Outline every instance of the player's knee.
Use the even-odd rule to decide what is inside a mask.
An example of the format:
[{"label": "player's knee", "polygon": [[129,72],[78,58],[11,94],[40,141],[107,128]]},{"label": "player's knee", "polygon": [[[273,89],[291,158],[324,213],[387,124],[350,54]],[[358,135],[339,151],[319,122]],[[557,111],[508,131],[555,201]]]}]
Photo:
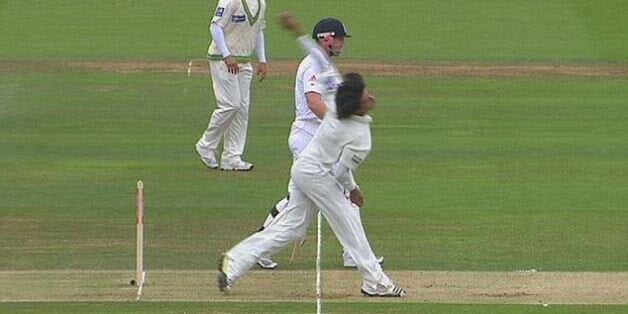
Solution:
[{"label": "player's knee", "polygon": [[233,102],[225,101],[220,101],[219,103],[218,101],[218,106],[217,110],[222,113],[225,114],[229,114],[234,112],[237,110],[237,106],[232,103]]}]

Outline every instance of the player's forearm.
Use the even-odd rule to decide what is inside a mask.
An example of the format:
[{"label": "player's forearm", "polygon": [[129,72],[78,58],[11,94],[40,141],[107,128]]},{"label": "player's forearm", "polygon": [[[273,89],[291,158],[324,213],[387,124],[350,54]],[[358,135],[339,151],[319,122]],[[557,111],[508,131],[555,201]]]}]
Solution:
[{"label": "player's forearm", "polygon": [[357,185],[352,173],[352,171],[347,167],[344,164],[340,163],[337,167],[335,174],[336,179],[346,190],[351,191],[355,190],[357,187]]},{"label": "player's forearm", "polygon": [[227,47],[225,38],[223,28],[215,23],[211,23],[210,28],[211,35],[213,40],[216,45],[217,48],[221,53],[223,57],[224,58],[231,55],[230,51]]},{"label": "player's forearm", "polygon": [[256,40],[256,45],[255,49],[257,54],[258,61],[261,63],[266,63],[265,40],[263,30],[260,30],[257,35]]},{"label": "player's forearm", "polygon": [[321,95],[315,92],[309,92],[307,93],[306,94],[306,99],[308,107],[318,118],[322,120],[324,118],[327,108],[326,104],[325,103],[322,99]]}]

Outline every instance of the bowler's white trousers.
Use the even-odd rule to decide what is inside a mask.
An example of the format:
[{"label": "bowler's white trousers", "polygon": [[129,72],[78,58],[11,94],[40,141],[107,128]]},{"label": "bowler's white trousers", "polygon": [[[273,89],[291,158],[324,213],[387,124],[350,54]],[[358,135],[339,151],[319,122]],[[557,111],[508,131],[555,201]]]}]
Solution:
[{"label": "bowler's white trousers", "polygon": [[287,208],[281,212],[267,228],[248,237],[226,253],[228,263],[225,270],[229,278],[234,282],[242,276],[263,256],[271,255],[303,235],[306,231],[308,226],[316,215],[319,207],[339,241],[353,258],[363,278],[363,287],[369,291],[376,289],[377,284],[388,286],[393,283],[379,265],[367,239],[360,218],[346,197],[342,188],[331,174],[322,172],[321,168],[314,162],[302,157],[296,161],[292,169],[292,180],[295,186],[290,192],[290,200]]},{"label": "bowler's white trousers", "polygon": [[225,64],[223,61],[210,61],[209,62],[213,89],[217,104],[217,108],[212,113],[209,124],[200,141],[200,146],[216,152],[220,139],[224,137],[222,160],[229,162],[240,160],[244,151],[248,126],[250,95],[250,87],[253,74],[253,68],[251,63],[240,63],[240,72],[236,75],[229,73]]}]

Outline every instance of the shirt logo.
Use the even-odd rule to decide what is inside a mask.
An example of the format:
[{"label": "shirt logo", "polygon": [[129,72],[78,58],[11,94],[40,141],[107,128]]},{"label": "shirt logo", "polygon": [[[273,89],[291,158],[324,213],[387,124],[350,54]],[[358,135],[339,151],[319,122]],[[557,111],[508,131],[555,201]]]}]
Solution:
[{"label": "shirt logo", "polygon": [[354,163],[359,164],[362,162],[362,158],[358,157],[360,156],[353,155],[351,159]]},{"label": "shirt logo", "polygon": [[317,81],[317,79],[316,75],[312,75],[309,79],[309,81]]},{"label": "shirt logo", "polygon": [[218,7],[215,14],[216,17],[222,17],[224,13],[225,8],[223,7]]},{"label": "shirt logo", "polygon": [[231,20],[232,22],[237,23],[245,22],[246,20],[246,15],[232,15]]}]

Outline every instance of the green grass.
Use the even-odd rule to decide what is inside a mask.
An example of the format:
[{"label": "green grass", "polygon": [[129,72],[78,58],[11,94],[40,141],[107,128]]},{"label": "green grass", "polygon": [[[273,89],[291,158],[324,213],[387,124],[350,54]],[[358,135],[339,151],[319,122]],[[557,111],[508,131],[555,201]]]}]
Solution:
[{"label": "green grass", "polygon": [[[516,79],[512,80],[427,78],[373,79],[369,81],[381,101],[373,123],[374,151],[357,175],[369,202],[362,212],[376,251],[391,258],[390,269],[512,270],[516,269],[618,271],[628,270],[628,257],[622,247],[627,234],[624,206],[628,201],[626,125],[627,110],[623,104],[628,90],[621,81],[610,79]],[[206,76],[93,74],[72,72],[61,74],[28,74],[27,93],[15,93],[0,132],[3,175],[0,183],[4,214],[7,219],[27,219],[11,226],[3,244],[15,258],[0,261],[1,269],[132,268],[133,204],[135,179],[143,179],[146,183],[149,244],[158,249],[147,252],[152,268],[211,268],[218,253],[257,228],[269,207],[285,193],[289,162],[285,141],[291,103],[281,86],[291,83],[289,78],[280,78],[254,86],[259,101],[254,105],[247,156],[259,166],[253,173],[233,174],[203,170],[191,147],[206,124],[208,95]],[[332,239],[327,259],[337,267],[337,243]],[[4,86],[17,86],[22,75],[6,79]],[[34,259],[28,243],[48,258]],[[310,260],[294,267],[312,267]],[[391,223],[399,231],[390,233]]]},{"label": "green grass", "polygon": [[[253,86],[253,101],[246,157],[257,164],[255,172],[234,174],[204,170],[192,149],[207,122],[213,101],[207,76],[157,73],[121,74],[62,67],[54,60],[168,60],[180,62],[203,57],[208,43],[207,19],[215,4],[204,1],[22,1],[0,0],[0,105],[0,224],[1,270],[98,269],[132,269],[134,265],[134,214],[135,180],[142,179],[146,185],[148,269],[213,269],[217,255],[259,227],[269,207],[285,193],[290,161],[286,140],[292,117],[292,77],[274,77]],[[372,75],[366,79],[379,100],[373,127],[374,151],[357,175],[368,201],[362,216],[375,252],[386,256],[390,270],[459,270],[628,271],[625,241],[628,236],[628,197],[627,86],[625,78],[549,76],[493,78],[420,76],[403,78]],[[533,1],[524,3],[503,1],[397,1],[392,5],[376,1],[281,1],[269,2],[267,38],[269,58],[297,58],[300,53],[292,41],[275,25],[274,16],[285,9],[295,12],[309,28],[321,16],[334,15],[343,19],[352,34],[347,51],[348,58],[392,62],[615,64],[626,66],[628,37],[625,1]],[[0,312],[238,312],[312,312],[314,304],[160,303],[29,303],[0,305]],[[626,307],[584,306],[448,305],[371,303],[367,304],[324,304],[331,313],[369,312],[556,313],[624,312]],[[339,245],[325,228],[324,268],[340,268]],[[315,247],[307,244],[301,260],[288,267],[288,251],[277,256],[286,269],[312,269]]]},{"label": "green grass", "polygon": [[[541,62],[546,63],[624,63],[628,62],[627,2],[619,0],[590,1],[586,0],[529,1],[523,2],[494,0],[472,1],[399,1],[389,4],[374,0],[353,1],[315,0],[292,1],[279,0],[268,3],[267,25],[268,51],[269,58],[297,57],[301,53],[274,21],[281,11],[291,10],[301,19],[308,30],[323,16],[337,16],[343,20],[354,37],[349,40],[348,52],[352,58],[431,62],[456,61],[515,63]],[[215,1],[188,0],[175,2],[165,0],[135,1],[63,0],[55,1],[17,0],[1,0],[0,5],[0,37],[3,43],[0,58],[13,59],[154,59],[185,60],[204,57],[209,38],[207,22],[215,7]]]}]

